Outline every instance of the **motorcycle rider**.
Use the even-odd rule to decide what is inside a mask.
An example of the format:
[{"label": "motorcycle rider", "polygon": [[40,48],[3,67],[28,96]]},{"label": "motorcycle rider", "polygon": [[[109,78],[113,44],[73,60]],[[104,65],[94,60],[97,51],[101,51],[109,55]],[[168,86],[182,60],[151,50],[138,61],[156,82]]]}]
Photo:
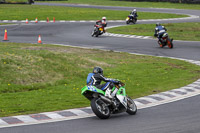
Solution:
[{"label": "motorcycle rider", "polygon": [[102,20],[101,21],[105,28],[107,26],[106,17],[102,17]]},{"label": "motorcycle rider", "polygon": [[34,2],[34,0],[28,0],[29,5],[30,4],[33,4]]},{"label": "motorcycle rider", "polygon": [[164,33],[166,33],[167,29],[158,22],[157,24],[156,22],[156,26],[154,36],[157,37],[160,42],[162,42],[161,39]]},{"label": "motorcycle rider", "polygon": [[106,32],[105,27],[107,26],[106,17],[102,17],[102,20],[100,20],[96,21],[96,25],[102,26],[104,34]]},{"label": "motorcycle rider", "polygon": [[101,20],[97,20],[96,23],[96,25],[102,25],[102,24]]},{"label": "motorcycle rider", "polygon": [[[107,78],[103,76],[103,70],[102,68],[97,66],[98,67],[94,67],[93,72],[88,74],[87,81],[87,85],[92,85],[104,91],[105,91],[105,96],[111,99],[112,99],[111,92],[113,87],[113,83],[119,83],[119,81],[112,79]],[[103,84],[102,83],[101,85],[101,81],[107,82]]]},{"label": "motorcycle rider", "polygon": [[106,17],[102,17],[102,20],[101,20],[103,28],[103,32],[105,33],[106,32],[105,27],[107,27]]},{"label": "motorcycle rider", "polygon": [[138,14],[137,16],[137,11],[138,10],[134,9],[130,12],[131,19],[133,19],[135,17],[137,21]]}]

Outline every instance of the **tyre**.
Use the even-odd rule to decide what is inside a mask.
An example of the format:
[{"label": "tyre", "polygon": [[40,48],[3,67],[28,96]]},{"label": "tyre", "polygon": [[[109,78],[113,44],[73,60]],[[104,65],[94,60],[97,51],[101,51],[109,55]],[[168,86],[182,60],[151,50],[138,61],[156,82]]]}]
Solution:
[{"label": "tyre", "polygon": [[94,32],[93,30],[91,36],[93,37],[94,36]]},{"label": "tyre", "polygon": [[126,24],[129,24],[130,23],[129,19],[127,22],[126,20]]},{"label": "tyre", "polygon": [[164,47],[162,44],[158,45],[162,48]]},{"label": "tyre", "polygon": [[128,106],[127,107],[127,111],[126,112],[130,115],[135,115],[137,111],[137,107],[133,100],[129,97],[127,97]]},{"label": "tyre", "polygon": [[100,118],[101,119],[108,119],[110,116],[110,110],[103,101],[99,98],[93,98],[91,101],[91,107],[96,116]]},{"label": "tyre", "polygon": [[136,20],[134,18],[132,22],[133,22],[134,25],[136,22]]},{"label": "tyre", "polygon": [[169,43],[171,44],[168,44],[168,46],[171,50],[173,47],[173,43]]},{"label": "tyre", "polygon": [[171,40],[169,40],[168,42],[168,46],[171,50],[173,48],[173,44]]},{"label": "tyre", "polygon": [[98,30],[96,31],[95,32],[95,37],[98,37],[100,35],[100,31]]},{"label": "tyre", "polygon": [[158,40],[158,44],[162,49],[164,47],[162,43]]}]

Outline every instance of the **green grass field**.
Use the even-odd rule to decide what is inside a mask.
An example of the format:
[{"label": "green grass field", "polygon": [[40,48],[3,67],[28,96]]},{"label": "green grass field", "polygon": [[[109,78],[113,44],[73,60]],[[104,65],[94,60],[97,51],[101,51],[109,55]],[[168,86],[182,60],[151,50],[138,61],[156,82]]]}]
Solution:
[{"label": "green grass field", "polygon": [[[121,11],[105,10],[97,9],[77,8],[67,7],[49,6],[29,5],[11,5],[1,4],[0,7],[0,20],[24,20],[27,18],[30,20],[35,20],[36,16],[39,20],[46,20],[48,16],[50,20],[52,20],[54,16],[56,20],[97,20],[102,18],[102,16],[106,16],[108,20],[125,20],[129,13],[129,11]],[[139,12],[138,15],[139,15],[139,19],[148,19],[175,18],[186,17],[187,15],[168,14],[162,13],[151,13]]]},{"label": "green grass field", "polygon": [[[119,79],[126,83],[127,94],[133,98],[136,98],[177,88],[184,86],[200,78],[200,67],[186,62],[165,58],[160,58],[149,56],[139,56],[126,53],[118,53],[110,51],[93,50],[60,46],[46,45],[11,43],[0,43],[0,117],[43,112],[89,106],[89,101],[81,95],[81,88],[85,85],[87,74],[91,72],[94,66],[100,66],[104,69],[104,73],[106,77]],[[101,19],[102,16],[106,16],[110,20],[124,20],[129,13],[129,11],[118,11],[94,9],[48,6],[28,5],[8,5],[2,4],[0,7],[0,20],[24,20],[27,18],[33,21],[36,17],[40,20],[45,20],[48,16],[51,20],[54,16],[58,20],[94,20]],[[68,0],[67,3],[75,3],[120,6],[154,7],[163,5],[165,7],[190,9],[192,6],[181,4],[176,4],[166,3],[166,6],[161,3],[152,3],[144,2],[140,3],[136,2],[132,3],[128,2],[104,0],[100,1],[94,0]],[[185,15],[181,15],[154,13],[150,13],[138,12],[139,19],[152,19],[171,18],[186,17]],[[199,5],[194,5],[192,9],[199,9]],[[170,23],[165,26],[170,30]],[[141,25],[133,25],[137,28]],[[126,28],[123,32],[128,33]],[[144,27],[151,29],[151,26]],[[139,30],[143,32],[142,28],[135,31]],[[169,32],[172,36],[173,34]]]},{"label": "green grass field", "polygon": [[100,5],[117,6],[121,6],[134,7],[138,7],[153,8],[151,7],[156,8],[168,8],[183,9],[187,9],[200,10],[200,4],[185,4],[177,3],[161,2],[132,2],[117,0],[69,0],[67,1],[53,1],[51,2],[65,3],[82,4]]},{"label": "green grass field", "polygon": [[[175,23],[161,24],[167,28],[167,32],[170,36],[176,40],[183,40],[196,41],[200,41],[200,23],[193,22],[191,23]],[[154,34],[155,24],[139,24],[134,25],[131,25],[119,27],[114,28],[106,30],[109,31],[107,32],[122,34],[138,35],[143,36],[152,36],[152,38]]]},{"label": "green grass field", "polygon": [[81,95],[81,89],[86,83],[86,77],[92,70],[94,66],[100,66],[104,69],[104,73],[106,77],[118,79],[126,83],[127,94],[133,98],[135,98],[147,95],[181,87],[186,85],[200,78],[200,67],[183,61],[165,58],[160,58],[149,56],[139,56],[126,53],[118,53],[110,51],[93,50],[60,46],[31,44],[9,43],[0,43],[0,117],[13,115],[34,113],[66,109],[89,106],[89,101]]}]

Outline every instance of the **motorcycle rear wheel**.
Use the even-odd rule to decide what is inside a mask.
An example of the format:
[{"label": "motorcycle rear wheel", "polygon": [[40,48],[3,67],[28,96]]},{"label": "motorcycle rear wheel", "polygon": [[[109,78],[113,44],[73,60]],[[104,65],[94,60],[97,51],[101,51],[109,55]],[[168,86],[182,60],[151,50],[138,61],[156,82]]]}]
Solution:
[{"label": "motorcycle rear wheel", "polygon": [[173,48],[173,44],[172,41],[170,41],[168,42],[168,46],[171,50]]},{"label": "motorcycle rear wheel", "polygon": [[132,22],[134,23],[132,24],[136,24],[136,20],[134,18]]},{"label": "motorcycle rear wheel", "polygon": [[91,107],[96,116],[100,118],[101,119],[108,119],[110,116],[110,112],[111,114],[109,107],[108,109],[108,105],[107,107],[106,104],[99,98],[93,98],[91,101]]},{"label": "motorcycle rear wheel", "polygon": [[135,115],[137,111],[137,107],[134,101],[129,97],[127,97],[128,106],[127,107],[127,111],[126,112],[130,115]]}]

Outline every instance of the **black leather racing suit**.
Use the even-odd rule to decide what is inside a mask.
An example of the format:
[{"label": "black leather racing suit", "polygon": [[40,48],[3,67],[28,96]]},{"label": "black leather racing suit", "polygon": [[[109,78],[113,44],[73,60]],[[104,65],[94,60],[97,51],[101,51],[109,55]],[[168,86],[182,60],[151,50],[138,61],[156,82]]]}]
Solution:
[{"label": "black leather racing suit", "polygon": [[[87,79],[87,85],[91,85],[95,86],[100,89],[105,91],[105,90],[109,88],[110,89],[114,88],[113,87],[113,83],[117,83],[119,81],[115,81],[115,80],[104,77],[102,74],[98,73],[97,74],[93,73],[89,73]],[[102,83],[101,85],[101,81],[107,82],[103,84]]]}]

